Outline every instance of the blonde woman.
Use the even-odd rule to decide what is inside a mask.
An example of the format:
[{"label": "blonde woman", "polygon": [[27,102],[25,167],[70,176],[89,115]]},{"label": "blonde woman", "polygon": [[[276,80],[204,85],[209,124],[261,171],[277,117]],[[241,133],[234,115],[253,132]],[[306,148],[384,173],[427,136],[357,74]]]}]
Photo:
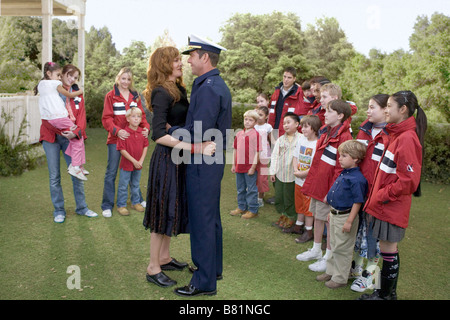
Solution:
[{"label": "blonde woman", "polygon": [[[127,68],[122,68],[116,77],[114,86],[112,90],[105,95],[104,106],[102,117],[102,123],[104,127],[108,132],[107,144],[108,150],[108,162],[104,181],[103,198],[101,207],[103,211],[102,213],[104,217],[111,217],[114,205],[115,193],[115,181],[121,156],[120,151],[117,150],[117,143],[118,139],[124,140],[129,137],[129,133],[123,129],[127,126],[126,111],[134,107],[141,109],[143,115],[145,114],[140,99],[138,92],[133,88],[133,77],[131,69]],[[147,139],[150,127],[144,116],[139,126],[142,128],[142,135]],[[132,208],[143,213],[144,209],[140,203]],[[141,195],[141,202],[143,201]]]}]

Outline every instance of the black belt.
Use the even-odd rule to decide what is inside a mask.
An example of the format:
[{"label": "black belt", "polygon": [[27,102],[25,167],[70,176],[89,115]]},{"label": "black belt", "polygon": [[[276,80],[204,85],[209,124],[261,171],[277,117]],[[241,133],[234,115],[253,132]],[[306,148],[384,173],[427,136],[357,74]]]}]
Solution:
[{"label": "black belt", "polygon": [[332,214],[339,215],[346,214],[351,212],[351,208],[346,210],[340,211],[333,208],[331,208],[330,211]]}]

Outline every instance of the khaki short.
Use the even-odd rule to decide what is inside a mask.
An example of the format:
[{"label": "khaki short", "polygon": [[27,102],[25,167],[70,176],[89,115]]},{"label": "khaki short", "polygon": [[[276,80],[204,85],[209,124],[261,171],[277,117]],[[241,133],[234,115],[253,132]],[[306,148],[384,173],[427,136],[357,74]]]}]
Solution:
[{"label": "khaki short", "polygon": [[312,212],[315,219],[326,221],[327,217],[330,212],[330,207],[329,205],[322,202],[313,198],[311,198],[309,209]]}]

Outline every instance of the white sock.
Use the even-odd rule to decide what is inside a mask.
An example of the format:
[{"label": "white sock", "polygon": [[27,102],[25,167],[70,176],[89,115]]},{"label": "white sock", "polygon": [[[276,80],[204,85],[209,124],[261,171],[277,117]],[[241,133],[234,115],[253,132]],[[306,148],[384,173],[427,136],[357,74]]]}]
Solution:
[{"label": "white sock", "polygon": [[296,224],[297,225],[302,226],[304,223],[305,222],[299,221],[297,219]]},{"label": "white sock", "polygon": [[319,243],[316,243],[314,242],[312,250],[315,251],[321,251],[321,245],[323,244]]},{"label": "white sock", "polygon": [[331,255],[331,250],[327,248],[326,251],[325,256],[324,254],[323,258],[328,259]]},{"label": "white sock", "polygon": [[313,228],[313,226],[306,226],[306,228],[305,226],[306,230],[312,230]]}]

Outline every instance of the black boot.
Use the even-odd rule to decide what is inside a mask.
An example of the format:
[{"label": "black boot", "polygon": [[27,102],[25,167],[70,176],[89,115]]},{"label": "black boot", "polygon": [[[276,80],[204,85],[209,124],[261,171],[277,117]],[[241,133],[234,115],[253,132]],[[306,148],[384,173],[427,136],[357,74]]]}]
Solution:
[{"label": "black boot", "polygon": [[389,260],[383,260],[383,264],[381,272],[380,281],[380,289],[376,289],[372,294],[364,294],[357,300],[397,300],[396,288],[398,280],[399,266],[400,262],[398,253],[393,254],[389,254]]}]

